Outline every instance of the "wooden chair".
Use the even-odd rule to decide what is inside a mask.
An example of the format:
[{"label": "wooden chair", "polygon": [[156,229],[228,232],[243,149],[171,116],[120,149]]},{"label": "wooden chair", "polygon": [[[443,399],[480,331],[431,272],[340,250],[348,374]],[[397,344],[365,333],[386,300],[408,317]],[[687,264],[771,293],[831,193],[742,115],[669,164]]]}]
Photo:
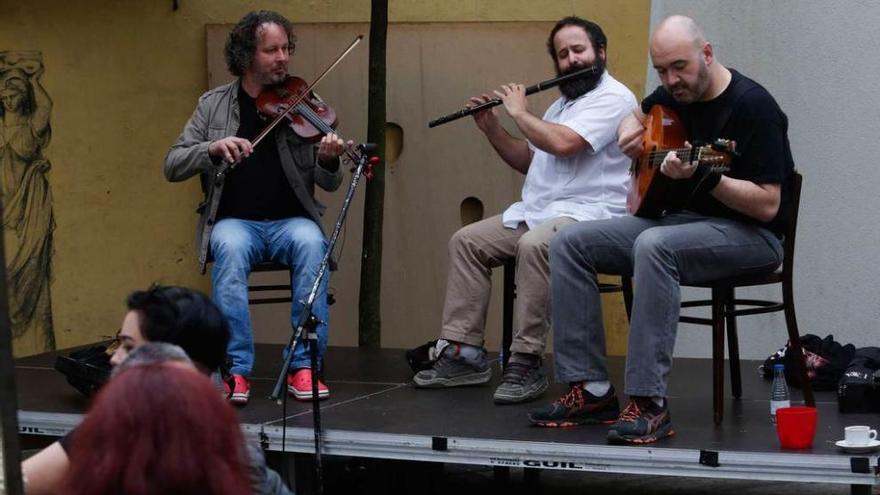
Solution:
[{"label": "wooden chair", "polygon": [[[282,291],[286,291],[288,294],[278,297],[271,297],[249,298],[248,302],[253,305],[264,304],[283,303],[292,301],[291,292],[291,286],[288,279],[287,284],[259,284],[249,281],[248,286],[248,292]],[[264,272],[284,271],[285,273],[289,273],[289,268],[284,264],[268,261],[261,262],[254,266],[251,273]]]},{"label": "wooden chair", "polygon": [[[272,291],[286,291],[286,294],[278,297],[249,297],[248,303],[252,305],[281,303],[292,302],[292,292],[289,277],[287,282],[283,284],[260,284],[249,280],[248,287],[248,293]],[[282,271],[289,274],[289,266],[280,263],[269,261],[263,261],[254,266],[251,273]],[[329,289],[327,292],[327,302],[330,306],[335,303],[335,298]],[[335,266],[331,265],[331,271],[335,270]]]},{"label": "wooden chair", "polygon": [[[513,316],[513,304],[516,297],[515,276],[516,265],[515,258],[512,258],[504,264],[503,281],[503,309],[501,358],[502,370],[506,365],[510,356],[510,348],[512,344]],[[623,292],[624,301],[628,320],[631,314],[632,300],[632,286],[630,277],[621,277],[621,284],[599,283],[599,293]]]},{"label": "wooden chair", "polygon": [[[791,206],[788,223],[783,242],[784,258],[782,266],[774,272],[766,274],[737,276],[691,286],[711,289],[711,300],[682,301],[681,308],[711,306],[711,319],[682,315],[679,322],[712,326],[713,355],[713,406],[715,423],[720,424],[723,418],[724,386],[724,336],[726,322],[732,391],[734,397],[740,399],[742,392],[736,318],[742,316],[784,311],[791,352],[798,356],[798,371],[805,401],[808,406],[815,406],[814,396],[808,377],[795,315],[793,291],[793,272],[795,245],[802,176],[795,170],[792,177]],[[782,301],[747,299],[736,299],[735,288],[757,286],[781,283]],[[737,306],[747,306],[740,310]]]}]

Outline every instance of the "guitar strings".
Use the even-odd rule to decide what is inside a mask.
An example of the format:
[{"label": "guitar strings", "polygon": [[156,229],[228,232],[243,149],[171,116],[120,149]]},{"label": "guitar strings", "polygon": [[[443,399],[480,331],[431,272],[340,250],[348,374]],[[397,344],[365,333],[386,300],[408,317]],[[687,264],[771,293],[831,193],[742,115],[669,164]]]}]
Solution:
[{"label": "guitar strings", "polygon": [[[690,148],[670,149],[654,151],[648,153],[637,160],[640,164],[645,162],[645,160],[649,160],[649,166],[657,166],[661,165],[663,161],[670,151],[681,155],[682,161],[709,161],[714,158],[720,158],[720,156],[710,156],[704,159],[702,156],[703,151],[706,151],[703,146],[699,148]],[[723,163],[719,164],[705,163],[704,165],[714,168],[727,168],[727,165]]]}]

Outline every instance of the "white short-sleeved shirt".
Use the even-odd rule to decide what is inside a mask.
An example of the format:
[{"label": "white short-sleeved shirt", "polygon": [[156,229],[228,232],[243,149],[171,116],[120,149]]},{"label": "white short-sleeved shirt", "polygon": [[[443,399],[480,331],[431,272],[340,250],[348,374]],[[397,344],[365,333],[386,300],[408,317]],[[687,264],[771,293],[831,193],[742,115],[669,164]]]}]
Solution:
[{"label": "white short-sleeved shirt", "polygon": [[522,191],[522,200],[510,206],[504,213],[502,219],[505,227],[514,228],[523,221],[531,229],[549,219],[562,216],[570,217],[578,221],[604,219],[626,214],[626,198],[630,183],[629,169],[631,160],[621,152],[617,144],[617,129],[620,121],[637,107],[637,102],[632,92],[605,71],[596,88],[573,101],[563,97],[557,99],[544,114],[543,120],[568,127],[584,138],[589,144],[591,149],[569,157],[557,157],[528,144],[534,152]]}]

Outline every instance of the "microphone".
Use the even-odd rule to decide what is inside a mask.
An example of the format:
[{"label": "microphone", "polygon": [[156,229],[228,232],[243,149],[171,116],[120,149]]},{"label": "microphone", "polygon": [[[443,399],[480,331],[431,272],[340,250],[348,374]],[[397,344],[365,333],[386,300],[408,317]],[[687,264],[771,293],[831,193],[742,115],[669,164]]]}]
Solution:
[{"label": "microphone", "polygon": [[357,145],[357,149],[364,154],[369,154],[374,152],[378,149],[378,145],[374,143],[362,143]]}]

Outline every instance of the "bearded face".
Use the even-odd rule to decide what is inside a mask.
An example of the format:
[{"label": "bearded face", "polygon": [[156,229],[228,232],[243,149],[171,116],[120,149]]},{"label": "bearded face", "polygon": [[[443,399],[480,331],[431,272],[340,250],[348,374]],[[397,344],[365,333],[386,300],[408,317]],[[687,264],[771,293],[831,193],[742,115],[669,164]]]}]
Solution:
[{"label": "bearded face", "polygon": [[[605,71],[605,63],[604,59],[598,58],[594,63],[598,70],[594,73],[590,73],[584,76],[568,80],[559,85],[560,92],[570,100],[576,99],[586,94],[594,89],[598,84],[601,77]],[[557,76],[563,76],[576,72],[585,68],[585,66],[576,65],[572,65],[565,71],[561,71],[557,65]]]},{"label": "bearded face", "polygon": [[676,80],[667,84],[666,88],[676,101],[686,104],[695,102],[701,99],[708,89],[709,83],[708,67],[703,59],[699,58],[697,64],[697,70],[695,76],[688,77],[688,74],[683,74]]},{"label": "bearded face", "polygon": [[567,99],[575,99],[585,94],[595,88],[605,69],[605,50],[601,47],[597,49],[589,35],[585,29],[576,25],[567,25],[557,31],[553,38],[554,54],[554,62],[558,76],[570,74],[591,66],[597,66],[599,70],[592,74],[566,81],[558,86],[561,92]]},{"label": "bearded face", "polygon": [[287,32],[279,25],[272,23],[265,23],[258,29],[258,43],[250,66],[248,71],[253,79],[264,86],[279,84],[287,78],[290,48]]}]

